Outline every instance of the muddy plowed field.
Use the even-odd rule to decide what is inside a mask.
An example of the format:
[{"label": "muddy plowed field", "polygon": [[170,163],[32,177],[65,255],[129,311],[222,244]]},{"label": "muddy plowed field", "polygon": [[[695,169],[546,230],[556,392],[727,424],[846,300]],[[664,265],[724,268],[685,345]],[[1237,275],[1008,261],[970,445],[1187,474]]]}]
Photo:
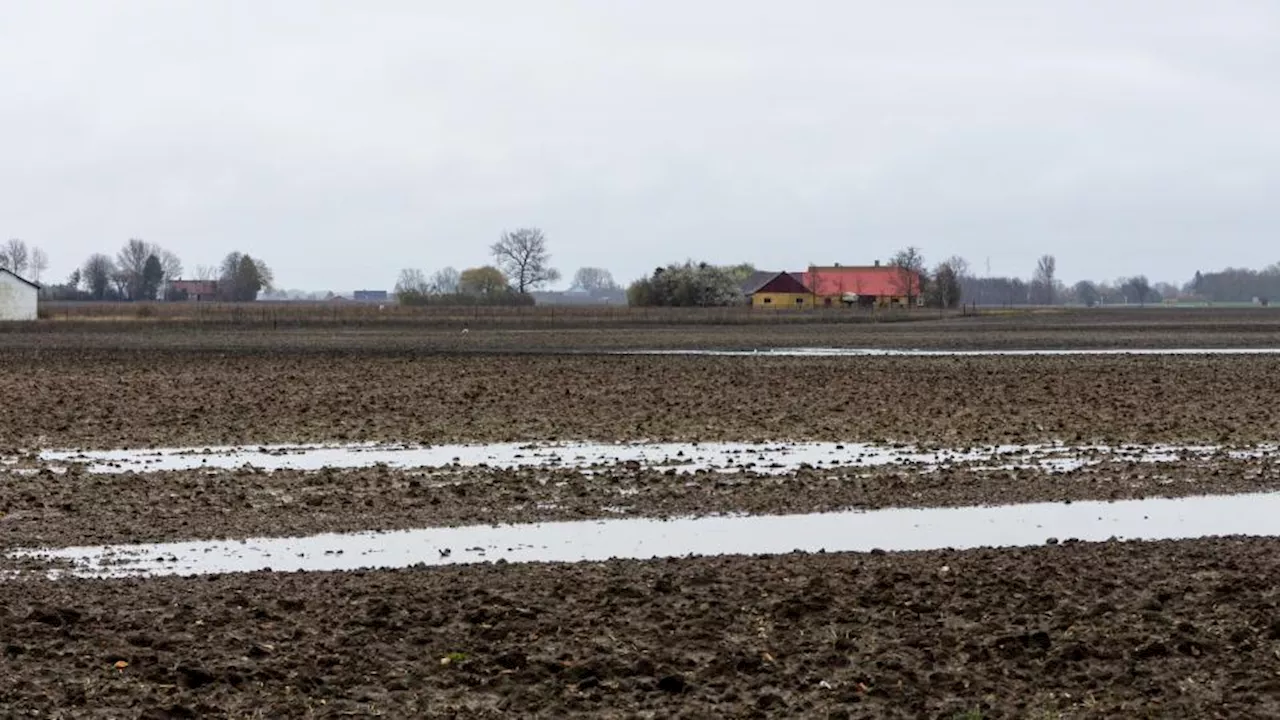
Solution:
[{"label": "muddy plowed field", "polygon": [[1275,541],[1212,540],[1171,543],[1072,545],[1023,550],[745,558],[318,574],[261,574],[215,578],[20,583],[6,587],[0,712],[91,716],[110,707],[116,717],[554,717],[1085,718],[1148,717],[1264,718],[1280,714],[1280,592],[1280,550]]},{"label": "muddy plowed field", "polygon": [[[1069,532],[1045,545],[914,552],[729,554],[580,562],[500,562],[346,571],[241,571],[186,577],[76,578],[74,562],[49,565],[10,552],[77,545],[268,538],[324,533],[575,520],[823,513],[831,511],[1053,503],[1048,515],[1077,502],[1190,496],[1177,512],[1194,517],[1195,497],[1280,491],[1280,355],[809,357],[618,355],[619,349],[798,347],[1280,347],[1271,314],[1163,315],[1148,327],[1136,313],[1008,320],[990,317],[876,326],[522,328],[239,329],[66,324],[0,332],[0,717],[629,717],[990,718],[1280,717],[1280,531],[1255,538],[1172,535],[1173,541],[1078,543]],[[277,469],[218,463],[213,446],[371,442],[434,446],[449,443],[744,441],[767,447],[814,441],[964,452],[982,446],[1093,448],[1020,464],[997,456],[955,462],[667,468],[657,461],[523,467],[343,465]],[[50,451],[186,448],[181,467],[100,468]]]},{"label": "muddy plowed field", "polygon": [[1176,461],[1157,465],[1109,463],[1064,473],[1032,469],[986,471],[967,467],[928,472],[911,468],[805,469],[778,475],[703,472],[681,476],[645,469],[588,473],[545,469],[394,470],[388,468],[266,472],[250,469],[205,472],[173,471],[137,474],[61,476],[46,472],[7,476],[0,470],[0,548],[304,535],[319,533],[637,517],[670,518],[738,513],[779,515],[908,507],[954,507],[1023,503],[1130,499],[1280,491],[1280,469],[1273,461],[1219,460]]},{"label": "muddy plowed field", "polygon": [[974,442],[1194,441],[1216,443],[1270,441],[1280,437],[1280,356],[1164,356],[782,358],[625,356],[351,354],[86,351],[62,353],[6,352],[0,381],[2,444],[10,450],[38,447],[147,447],[396,440],[433,443],[581,439],[622,440],[905,440],[950,446]]}]

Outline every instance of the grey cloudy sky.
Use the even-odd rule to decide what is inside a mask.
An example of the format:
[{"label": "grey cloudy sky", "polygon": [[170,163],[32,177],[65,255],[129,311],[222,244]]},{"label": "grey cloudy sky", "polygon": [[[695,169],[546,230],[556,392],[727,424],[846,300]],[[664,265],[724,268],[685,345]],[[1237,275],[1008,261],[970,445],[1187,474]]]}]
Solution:
[{"label": "grey cloudy sky", "polygon": [[1184,280],[1198,268],[1275,263],[1280,211],[1280,2],[1238,0],[968,0],[465,0],[0,0],[0,158],[0,234],[44,246],[52,261],[50,276],[63,277],[94,250],[114,251],[131,236],[176,250],[190,269],[237,249],[265,258],[283,286],[311,288],[391,287],[401,267],[469,266],[487,262],[487,247],[504,228],[535,224],[548,232],[556,264],[569,275],[579,265],[602,265],[626,282],[663,263],[691,258],[796,270],[810,263],[861,263],[916,243],[931,261],[960,253],[978,270],[1029,275],[1039,253],[1056,253],[1061,276],[1111,278],[1143,271],[1155,279]]}]

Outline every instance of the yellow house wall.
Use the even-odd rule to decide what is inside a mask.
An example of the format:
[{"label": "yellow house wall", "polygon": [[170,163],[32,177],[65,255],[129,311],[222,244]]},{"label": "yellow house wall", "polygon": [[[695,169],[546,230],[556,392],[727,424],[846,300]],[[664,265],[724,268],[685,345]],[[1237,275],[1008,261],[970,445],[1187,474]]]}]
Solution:
[{"label": "yellow house wall", "polygon": [[752,304],[754,308],[777,309],[807,309],[812,307],[812,296],[807,293],[757,293],[752,296]]},{"label": "yellow house wall", "polygon": [[[874,301],[875,306],[883,308],[892,307],[905,307],[909,304],[906,296],[877,296]],[[819,296],[815,299],[807,301],[805,307],[809,307],[808,302],[812,302],[814,307],[843,307],[843,295],[833,295],[831,296]],[[919,295],[916,299],[916,305],[923,305],[923,297]],[[775,299],[774,304],[780,301]],[[783,294],[777,294],[780,298]]]}]

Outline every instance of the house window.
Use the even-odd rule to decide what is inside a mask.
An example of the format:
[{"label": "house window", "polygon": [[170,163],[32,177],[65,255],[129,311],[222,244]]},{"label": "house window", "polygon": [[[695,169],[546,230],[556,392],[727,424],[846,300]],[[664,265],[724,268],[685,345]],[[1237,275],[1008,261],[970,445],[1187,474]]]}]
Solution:
[{"label": "house window", "polygon": [[763,304],[772,304],[772,298],[767,297],[763,299]]},{"label": "house window", "polygon": [[798,305],[802,306],[804,303],[804,298],[800,297],[799,297],[795,299],[795,303]]}]

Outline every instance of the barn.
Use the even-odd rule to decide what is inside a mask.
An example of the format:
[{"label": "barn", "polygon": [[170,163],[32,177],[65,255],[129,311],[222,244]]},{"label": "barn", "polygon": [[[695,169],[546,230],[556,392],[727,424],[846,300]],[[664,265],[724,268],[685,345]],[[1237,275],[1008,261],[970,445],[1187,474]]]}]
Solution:
[{"label": "barn", "polygon": [[40,288],[37,284],[25,279],[6,269],[0,267],[0,321],[32,321],[38,318],[38,297]]},{"label": "barn", "polygon": [[813,294],[793,273],[781,272],[776,274],[753,291],[751,295],[753,307],[759,308],[782,309],[806,309],[812,307]]},{"label": "barn", "polygon": [[874,266],[854,267],[848,266],[810,267],[808,271],[798,274],[800,281],[814,293],[814,305],[827,306],[853,305],[865,307],[906,307],[912,304],[923,305],[922,278],[917,272],[893,266],[881,266],[878,261]]}]

